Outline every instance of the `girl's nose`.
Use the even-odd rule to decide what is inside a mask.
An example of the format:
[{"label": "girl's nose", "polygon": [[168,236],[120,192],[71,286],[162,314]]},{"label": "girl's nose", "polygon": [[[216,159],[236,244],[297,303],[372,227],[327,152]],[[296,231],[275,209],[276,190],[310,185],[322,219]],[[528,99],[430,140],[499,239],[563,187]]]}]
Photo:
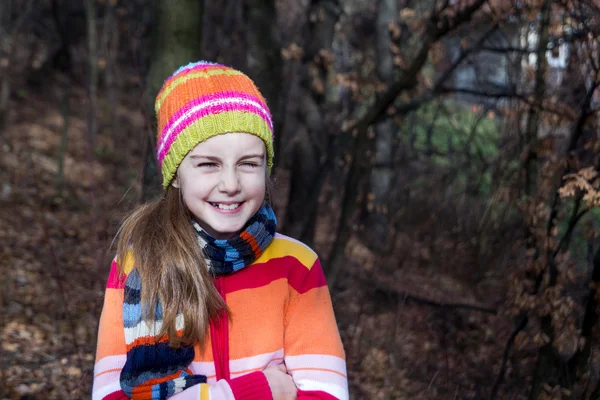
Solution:
[{"label": "girl's nose", "polygon": [[240,191],[240,184],[238,175],[235,170],[227,169],[221,174],[221,178],[218,189],[222,192],[231,195],[235,194]]}]

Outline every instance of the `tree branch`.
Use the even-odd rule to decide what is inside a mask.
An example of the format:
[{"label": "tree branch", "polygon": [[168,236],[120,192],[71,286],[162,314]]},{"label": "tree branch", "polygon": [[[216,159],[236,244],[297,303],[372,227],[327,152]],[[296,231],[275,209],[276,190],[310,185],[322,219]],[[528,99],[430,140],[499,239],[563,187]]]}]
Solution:
[{"label": "tree branch", "polygon": [[512,53],[530,54],[534,52],[535,52],[535,50],[527,49],[528,48],[508,47],[487,47],[485,46],[480,49],[484,51],[503,54]]},{"label": "tree branch", "polygon": [[[585,122],[590,113],[590,108],[594,93],[596,89],[600,84],[600,82],[595,82],[588,91],[581,109],[579,117],[574,127],[570,136],[569,145],[565,152],[565,157],[568,157],[570,153],[574,151],[577,143],[582,133]],[[557,183],[551,208],[550,218],[548,220],[546,231],[546,235],[549,237],[555,223],[554,221],[558,212],[557,208],[560,196],[558,190],[562,185],[563,176],[569,171],[567,164],[562,169],[560,176],[560,182]]]},{"label": "tree branch", "polygon": [[[464,303],[449,303],[437,301],[418,296],[405,292],[399,290],[391,285],[380,279],[371,278],[370,281],[373,285],[373,289],[380,291],[393,296],[397,296],[402,299],[404,303],[413,302],[434,307],[448,309],[462,309],[481,312],[494,315],[498,315],[498,310],[494,308]],[[369,280],[369,278],[361,277],[362,280]]]},{"label": "tree branch", "polygon": [[579,211],[579,208],[583,197],[580,193],[575,200],[575,206],[568,224],[568,227],[554,251],[551,258],[555,258],[565,244],[568,246],[572,233],[579,220],[585,215],[588,210],[586,209]]},{"label": "tree branch", "polygon": [[450,3],[450,0],[443,0],[443,2],[439,8],[438,8],[436,12],[438,15],[442,13],[445,9],[447,9]]},{"label": "tree branch", "polygon": [[459,93],[488,98],[498,99],[503,98],[509,98],[521,101],[529,106],[537,109],[545,113],[548,113],[571,119],[569,115],[565,111],[558,108],[555,109],[543,106],[542,104],[537,104],[528,97],[528,95],[520,94],[515,91],[509,91],[487,92],[480,90],[465,88],[444,87],[440,89],[440,94],[455,94]]},{"label": "tree branch", "polygon": [[433,36],[435,42],[442,37],[453,31],[464,23],[468,22],[472,17],[488,0],[476,0],[474,3],[457,13],[455,17],[451,19],[445,16],[440,20],[440,14],[434,14],[430,19],[433,30]]},{"label": "tree branch", "polygon": [[503,380],[506,370],[506,366],[510,352],[515,340],[517,335],[527,326],[528,320],[527,316],[521,316],[520,321],[509,337],[505,345],[503,353],[503,357],[500,370],[490,393],[489,400],[493,400],[497,394],[499,388]]},{"label": "tree branch", "polygon": [[483,45],[486,40],[497,30],[499,25],[496,23],[494,23],[491,28],[484,33],[474,45],[467,49],[462,51],[461,53],[449,68],[437,79],[433,90],[434,92],[440,89],[445,82],[452,74],[461,63],[472,53],[476,50],[480,49]]},{"label": "tree branch", "polygon": [[494,308],[491,308],[463,303],[445,303],[434,301],[429,299],[423,298],[406,293],[398,292],[397,294],[403,297],[405,302],[412,301],[422,304],[435,307],[447,309],[463,309],[481,312],[494,315],[498,315],[498,310]]},{"label": "tree branch", "polygon": [[438,78],[431,89],[424,94],[410,102],[406,103],[395,108],[394,112],[394,116],[406,114],[419,108],[425,103],[432,100],[436,95],[445,93],[444,84],[458,67],[468,56],[481,47],[486,40],[497,30],[499,24],[494,24],[488,31],[483,34],[476,44],[467,49],[463,50],[459,56],[454,61]]},{"label": "tree branch", "polygon": [[[436,42],[444,36],[463,23],[468,22],[475,12],[485,4],[488,0],[478,0],[461,12],[452,20],[452,25],[447,18],[441,21],[439,15],[435,14],[431,17],[430,21],[432,33],[424,39],[424,42],[410,66],[404,70],[400,79],[389,86],[387,91],[382,95],[362,118],[345,130],[350,132],[359,127],[367,127],[376,121],[395,100],[401,92],[415,88],[418,82],[416,76],[425,64],[432,44]],[[492,28],[482,36],[477,45],[468,50],[464,51],[453,64],[442,76],[443,79],[438,79],[437,83],[443,83],[463,60],[475,49],[482,44],[493,32],[497,27],[496,23]],[[442,24],[442,26],[438,28],[438,24]]]},{"label": "tree branch", "polygon": [[342,196],[342,202],[338,228],[337,228],[333,245],[328,258],[330,269],[327,277],[331,285],[335,285],[335,279],[344,259],[344,251],[350,232],[351,222],[359,187],[359,183],[368,167],[369,157],[361,157],[361,152],[369,148],[368,127],[381,117],[402,91],[416,87],[418,82],[417,75],[422,69],[426,62],[432,45],[446,34],[472,18],[473,14],[485,4],[488,0],[476,0],[473,4],[467,7],[453,18],[452,23],[446,18],[440,22],[440,16],[434,13],[430,19],[428,33],[425,37],[419,50],[409,67],[403,71],[399,80],[392,84],[367,112],[355,123],[345,130],[355,136],[350,151],[350,164],[346,182]]},{"label": "tree branch", "polygon": [[454,94],[458,93],[471,95],[498,99],[507,97],[514,98],[527,102],[528,98],[521,94],[519,94],[515,91],[493,92],[488,92],[481,90],[472,89],[466,88],[444,87],[439,89],[439,94]]}]

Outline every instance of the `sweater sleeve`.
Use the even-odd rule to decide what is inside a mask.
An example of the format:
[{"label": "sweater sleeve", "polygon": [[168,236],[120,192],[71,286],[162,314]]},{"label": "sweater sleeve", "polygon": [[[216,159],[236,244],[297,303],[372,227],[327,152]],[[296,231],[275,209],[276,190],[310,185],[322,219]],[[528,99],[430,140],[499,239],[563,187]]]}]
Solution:
[{"label": "sweater sleeve", "polygon": [[284,343],[285,363],[288,371],[292,376],[298,389],[298,399],[349,399],[345,356],[334,314],[330,295],[319,260],[315,259],[312,265],[304,265],[300,268],[293,268],[297,272],[292,273],[288,280],[290,297],[285,318],[285,336]]},{"label": "sweater sleeve", "polygon": [[[122,400],[131,398],[122,390],[120,376],[127,359],[123,317],[124,288],[127,275],[119,276],[119,266],[113,261],[106,288],[103,307],[100,319],[94,373],[92,395],[92,400]],[[254,400],[270,398],[271,392],[266,378],[261,371],[229,380],[220,380],[211,385],[204,383],[196,384],[170,397],[177,400],[224,400],[247,399]],[[146,399],[154,399],[165,398],[163,394],[144,389],[144,393],[135,394],[133,398]],[[125,273],[129,272],[125,267]]]}]

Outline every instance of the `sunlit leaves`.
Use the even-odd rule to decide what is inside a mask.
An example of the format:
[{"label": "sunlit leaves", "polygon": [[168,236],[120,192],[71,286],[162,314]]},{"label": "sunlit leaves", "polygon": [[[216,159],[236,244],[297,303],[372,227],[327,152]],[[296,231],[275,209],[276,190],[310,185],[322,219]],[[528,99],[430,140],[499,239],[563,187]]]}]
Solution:
[{"label": "sunlit leaves", "polygon": [[576,192],[579,191],[583,192],[583,200],[588,208],[600,207],[600,179],[598,176],[598,171],[593,167],[589,167],[580,170],[576,173],[568,174],[564,177],[565,181],[564,186],[559,189],[559,192],[562,197],[570,197],[575,196]]}]

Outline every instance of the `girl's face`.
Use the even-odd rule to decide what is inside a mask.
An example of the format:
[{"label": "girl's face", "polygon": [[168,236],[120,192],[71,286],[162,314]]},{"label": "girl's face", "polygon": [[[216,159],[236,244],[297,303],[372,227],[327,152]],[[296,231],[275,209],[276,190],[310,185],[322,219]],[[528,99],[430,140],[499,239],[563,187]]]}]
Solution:
[{"label": "girl's face", "polygon": [[233,237],[240,232],[246,223],[261,207],[265,198],[266,182],[266,149],[263,141],[257,136],[245,133],[229,133],[215,136],[199,144],[189,152],[180,165],[173,183],[174,187],[180,188],[184,202],[204,230],[216,239],[225,239]]}]

